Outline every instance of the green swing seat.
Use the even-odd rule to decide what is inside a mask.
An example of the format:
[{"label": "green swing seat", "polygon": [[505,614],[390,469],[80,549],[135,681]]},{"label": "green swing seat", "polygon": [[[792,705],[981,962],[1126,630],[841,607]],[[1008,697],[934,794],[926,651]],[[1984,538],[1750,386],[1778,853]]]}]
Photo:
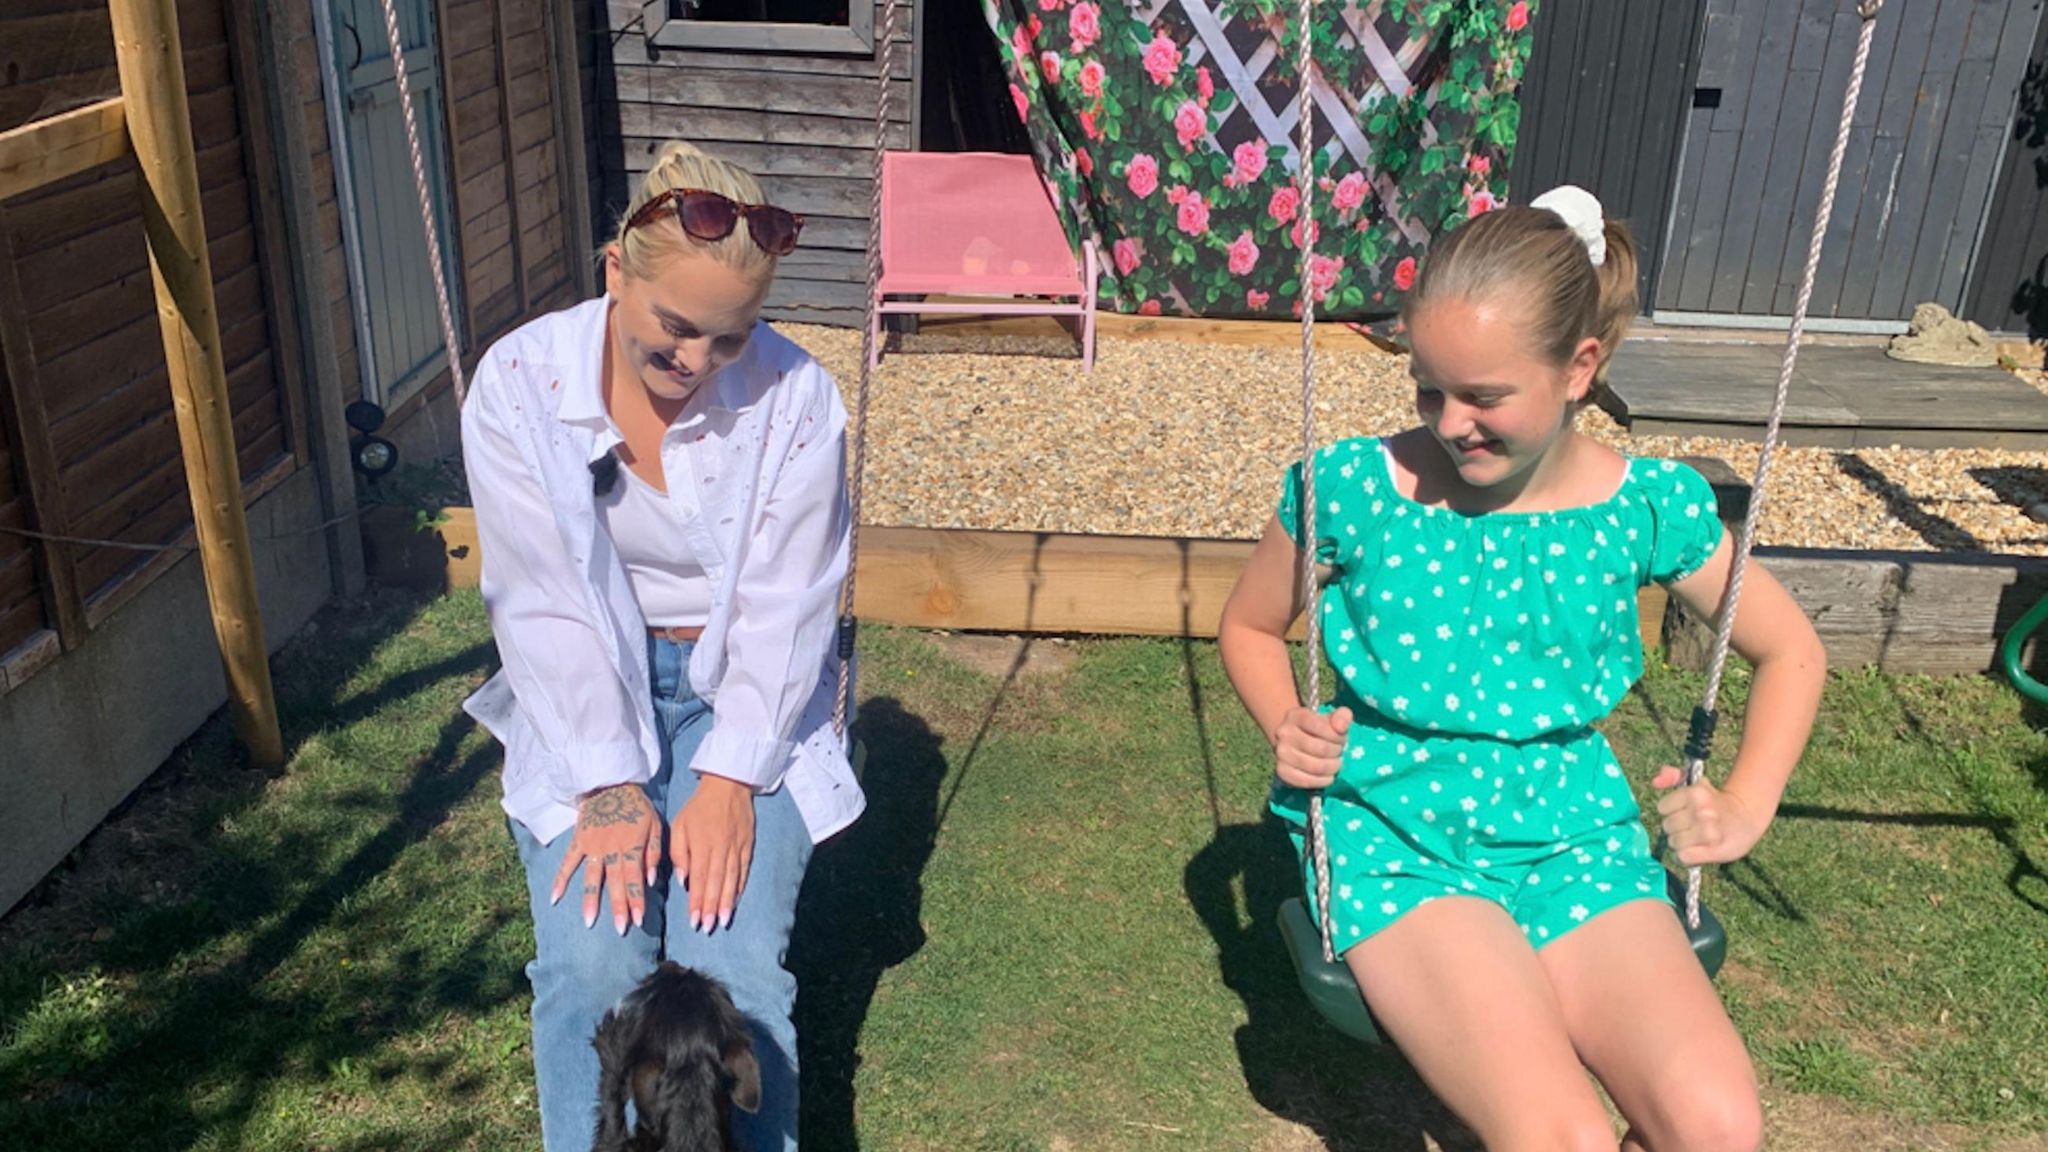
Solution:
[{"label": "green swing seat", "polygon": [[[1311,1006],[1341,1033],[1364,1044],[1378,1045],[1386,1043],[1349,969],[1341,962],[1324,960],[1320,930],[1302,899],[1298,897],[1283,901],[1278,914],[1278,924],[1296,970],[1299,983]],[[1727,940],[1725,929],[1703,904],[1697,929],[1687,929],[1693,951],[1710,979],[1717,974],[1726,956]],[[1685,878],[1667,870],[1667,885],[1674,901],[1682,907],[1685,893]]]}]

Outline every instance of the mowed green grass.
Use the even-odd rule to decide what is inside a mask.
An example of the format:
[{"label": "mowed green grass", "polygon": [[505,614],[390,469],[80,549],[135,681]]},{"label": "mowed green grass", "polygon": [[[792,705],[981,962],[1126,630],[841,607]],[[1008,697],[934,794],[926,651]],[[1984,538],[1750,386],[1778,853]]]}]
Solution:
[{"label": "mowed green grass", "polygon": [[[1268,758],[1206,643],[1149,640],[1035,641],[1021,662],[992,642],[870,627],[863,632],[868,817],[816,855],[792,962],[800,973],[807,1149],[1385,1148],[1471,1145],[1396,1056],[1351,1046],[1307,1012],[1271,918],[1297,881],[1288,846],[1262,814]],[[457,708],[494,661],[487,625],[474,593],[423,602],[383,593],[329,611],[275,665],[292,760],[275,778],[243,768],[224,720],[213,722],[0,929],[0,1149],[501,1149],[538,1146],[524,973],[532,933],[497,797],[498,749]],[[2048,738],[1996,682],[1837,674],[1812,752],[1793,781],[1781,818],[1751,861],[1709,874],[1708,898],[1733,938],[1721,988],[1765,1078],[1777,1147],[1828,1147],[1834,1120],[2003,1148],[2048,1126]],[[1660,668],[1607,725],[1638,780],[1671,758],[1700,684]],[[1747,681],[1730,680],[1732,714]]]}]

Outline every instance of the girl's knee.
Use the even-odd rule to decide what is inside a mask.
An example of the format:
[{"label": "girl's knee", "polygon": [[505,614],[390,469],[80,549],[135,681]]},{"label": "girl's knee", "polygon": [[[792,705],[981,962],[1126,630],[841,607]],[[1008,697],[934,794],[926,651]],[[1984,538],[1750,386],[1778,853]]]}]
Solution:
[{"label": "girl's knee", "polygon": [[1580,1112],[1561,1112],[1549,1115],[1523,1117],[1509,1121],[1510,1130],[1496,1136],[1481,1132],[1485,1147],[1500,1152],[1617,1152],[1618,1140],[1612,1123],[1604,1111],[1592,1110]]},{"label": "girl's knee", "polygon": [[1652,1147],[1662,1152],[1755,1152],[1763,1146],[1764,1122],[1760,1099],[1754,1087],[1746,1083],[1718,1083],[1712,1079],[1673,1083],[1657,1104],[1662,1131],[1653,1134]]},{"label": "girl's knee", "polygon": [[1690,1149],[1699,1152],[1755,1152],[1764,1145],[1764,1122],[1760,1102],[1754,1094],[1727,1097],[1694,1105],[1675,1147],[1682,1150]]}]

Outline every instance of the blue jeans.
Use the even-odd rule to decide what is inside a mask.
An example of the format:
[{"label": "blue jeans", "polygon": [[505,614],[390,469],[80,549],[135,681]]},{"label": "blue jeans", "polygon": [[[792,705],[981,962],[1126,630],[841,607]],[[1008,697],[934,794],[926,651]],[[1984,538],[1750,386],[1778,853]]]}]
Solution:
[{"label": "blue jeans", "polygon": [[[761,1106],[755,1115],[733,1110],[735,1137],[750,1152],[793,1152],[797,1147],[798,1089],[793,1011],[797,983],[785,965],[798,896],[812,850],[808,830],[786,788],[755,799],[755,845],[749,874],[730,926],[709,936],[691,932],[686,915],[664,916],[674,877],[667,867],[647,893],[644,922],[621,936],[614,930],[606,892],[595,927],[584,927],[576,882],[558,905],[549,902],[553,881],[573,837],[573,829],[544,846],[515,821],[511,828],[524,868],[535,927],[537,957],[526,969],[534,991],[533,1022],[536,1072],[545,1152],[589,1152],[594,1136],[599,1068],[591,1040],[600,1018],[665,957],[720,980],[752,1027],[762,1086]],[[690,689],[687,670],[690,646],[650,638],[649,655],[656,718],[665,744],[663,761],[646,789],[656,811],[670,822],[696,789],[697,777],[686,766],[713,724],[712,710]],[[679,910],[686,909],[680,889],[674,890]]]}]

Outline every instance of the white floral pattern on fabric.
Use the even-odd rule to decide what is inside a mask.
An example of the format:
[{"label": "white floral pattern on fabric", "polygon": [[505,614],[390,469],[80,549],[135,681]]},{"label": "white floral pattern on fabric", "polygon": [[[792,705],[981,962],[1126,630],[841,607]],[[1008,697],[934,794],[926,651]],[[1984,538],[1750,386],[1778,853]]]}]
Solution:
[{"label": "white floral pattern on fabric", "polygon": [[[1326,650],[1354,695],[1401,702],[1386,718],[1406,726],[1524,741],[1556,730],[1582,730],[1606,714],[1642,674],[1642,654],[1634,591],[1649,582],[1670,583],[1694,572],[1711,557],[1722,536],[1713,490],[1696,470],[1671,461],[1632,459],[1618,492],[1599,504],[1544,513],[1468,515],[1415,503],[1397,491],[1376,438],[1336,441],[1318,456],[1317,484],[1329,512],[1317,518],[1317,561],[1334,567],[1334,577],[1323,593]],[[1477,651],[1493,662],[1495,683],[1515,682],[1515,704],[1485,709],[1512,722],[1479,724],[1457,695],[1410,694],[1409,689],[1431,668],[1448,668]],[[1277,514],[1290,537],[1299,541],[1300,464],[1290,467]],[[1394,501],[1391,516],[1349,496],[1383,484]],[[1402,605],[1399,614],[1363,611],[1374,603]],[[1410,554],[1436,557],[1423,569],[1406,563]],[[1337,538],[1360,541],[1340,550]],[[1626,529],[1619,540],[1607,529]]]},{"label": "white floral pattern on fabric", "polygon": [[[1339,673],[1335,702],[1355,714],[1343,770],[1325,794],[1333,858],[1342,859],[1332,883],[1384,893],[1381,902],[1332,907],[1343,938],[1356,944],[1431,898],[1465,893],[1507,906],[1535,943],[1546,944],[1621,902],[1664,894],[1662,877],[1623,773],[1593,723],[1606,716],[1642,674],[1643,660],[1634,590],[1687,577],[1712,557],[1722,534],[1712,489],[1694,469],[1667,460],[1631,459],[1619,490],[1597,504],[1551,512],[1469,515],[1417,503],[1399,493],[1380,440],[1354,438],[1327,445],[1316,458],[1320,504],[1314,553],[1334,571],[1322,595],[1325,652]],[[1300,464],[1288,470],[1277,513],[1290,538],[1300,541]],[[1271,808],[1300,834],[1307,794],[1276,787]],[[1560,860],[1582,867],[1539,872]],[[1456,687],[1432,690],[1440,676]]]}]

